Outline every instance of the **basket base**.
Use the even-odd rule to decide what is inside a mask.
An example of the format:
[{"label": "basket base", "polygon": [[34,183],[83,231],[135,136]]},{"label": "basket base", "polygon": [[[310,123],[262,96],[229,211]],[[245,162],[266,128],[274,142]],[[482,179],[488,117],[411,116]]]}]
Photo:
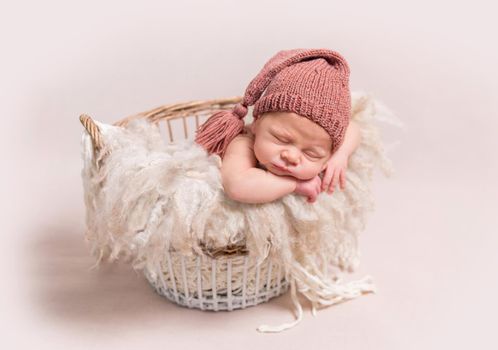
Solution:
[{"label": "basket base", "polygon": [[[256,287],[256,292],[248,293],[245,283],[235,288],[235,286],[229,285],[223,291],[219,290],[213,294],[211,290],[206,291],[199,289],[194,293],[185,294],[173,283],[165,283],[165,279],[157,278],[153,277],[154,272],[151,273],[147,268],[143,270],[145,277],[154,289],[156,293],[181,306],[191,308],[195,308],[208,311],[231,311],[257,305],[287,292],[289,288],[289,282],[279,273],[277,276],[270,261],[261,269],[258,267],[256,272],[257,276],[262,275],[266,275],[267,277],[265,282]],[[172,281],[167,278],[169,282]]]}]

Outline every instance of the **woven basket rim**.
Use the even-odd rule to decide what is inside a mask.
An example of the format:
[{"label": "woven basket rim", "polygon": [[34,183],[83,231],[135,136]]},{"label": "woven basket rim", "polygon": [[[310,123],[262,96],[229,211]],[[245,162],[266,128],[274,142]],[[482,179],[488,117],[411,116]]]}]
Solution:
[{"label": "woven basket rim", "polygon": [[131,121],[137,119],[144,119],[152,123],[156,123],[162,120],[170,120],[178,118],[185,117],[189,115],[198,114],[220,110],[231,109],[234,105],[242,100],[242,96],[236,96],[234,97],[205,100],[195,100],[170,104],[164,105],[123,118],[114,123],[113,125],[120,126],[126,126]]}]

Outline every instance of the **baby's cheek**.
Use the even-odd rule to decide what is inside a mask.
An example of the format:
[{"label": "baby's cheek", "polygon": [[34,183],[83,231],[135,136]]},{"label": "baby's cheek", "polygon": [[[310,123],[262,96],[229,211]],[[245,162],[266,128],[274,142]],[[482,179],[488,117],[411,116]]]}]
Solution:
[{"label": "baby's cheek", "polygon": [[254,147],[253,148],[254,152],[254,156],[261,162],[265,161],[264,160],[264,153],[261,147],[258,143],[254,143]]},{"label": "baby's cheek", "polygon": [[319,175],[324,169],[324,163],[320,162],[315,162],[310,168],[311,177],[313,177]]},{"label": "baby's cheek", "polygon": [[271,145],[266,142],[258,142],[256,141],[254,145],[254,152],[256,157],[260,162],[265,163],[270,162],[272,159],[272,155],[274,152]]},{"label": "baby's cheek", "polygon": [[311,179],[318,175],[320,172],[320,168],[313,164],[307,164],[302,166],[299,176],[302,180],[306,180]]}]

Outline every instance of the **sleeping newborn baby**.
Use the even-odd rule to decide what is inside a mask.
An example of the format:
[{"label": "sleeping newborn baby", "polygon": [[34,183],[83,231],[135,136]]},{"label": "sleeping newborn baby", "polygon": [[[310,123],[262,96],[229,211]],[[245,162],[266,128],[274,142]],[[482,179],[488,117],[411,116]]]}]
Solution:
[{"label": "sleeping newborn baby", "polygon": [[[344,190],[345,174],[349,157],[359,144],[359,128],[354,122],[350,122],[351,102],[349,87],[349,67],[344,58],[337,52],[325,49],[294,49],[280,51],[269,60],[247,88],[242,100],[231,111],[223,110],[214,114],[197,130],[196,141],[210,153],[218,154],[222,159],[222,179],[225,192],[232,199],[247,203],[261,203],[270,202],[290,193],[306,196],[309,202],[314,202],[321,191],[333,192],[337,184]],[[245,126],[244,119],[250,105],[254,105],[252,124]],[[323,178],[319,177],[324,170]]]},{"label": "sleeping newborn baby", "polygon": [[[319,125],[293,112],[270,112],[264,114],[251,124],[245,127],[244,132],[236,136],[229,144],[224,155],[221,172],[223,185],[226,194],[234,200],[247,203],[263,203],[272,201],[290,193],[296,193],[307,197],[309,202],[314,202],[319,193],[325,190],[329,193],[333,192],[338,183],[343,190],[345,186],[345,173],[349,157],[359,144],[359,129],[355,122],[351,121],[348,126],[343,143],[337,151],[332,154],[332,141],[328,133]],[[323,180],[319,175],[324,171]]]}]

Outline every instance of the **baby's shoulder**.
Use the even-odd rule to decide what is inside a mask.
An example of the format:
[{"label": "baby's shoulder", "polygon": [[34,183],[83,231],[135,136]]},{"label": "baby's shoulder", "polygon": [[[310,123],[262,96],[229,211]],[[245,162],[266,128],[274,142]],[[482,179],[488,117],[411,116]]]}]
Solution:
[{"label": "baby's shoulder", "polygon": [[251,152],[253,151],[254,139],[252,134],[246,132],[242,132],[233,138],[230,142],[227,149],[227,154],[234,153],[238,153],[238,154],[242,153]]},{"label": "baby's shoulder", "polygon": [[250,135],[246,133],[239,133],[234,139],[230,141],[224,154],[222,168],[226,170],[229,169],[247,169],[255,166],[257,162],[254,153],[253,148],[254,142]]},{"label": "baby's shoulder", "polygon": [[232,141],[241,142],[247,145],[251,148],[254,143],[254,136],[251,132],[249,128],[248,129],[246,125],[241,133],[236,136]]}]

